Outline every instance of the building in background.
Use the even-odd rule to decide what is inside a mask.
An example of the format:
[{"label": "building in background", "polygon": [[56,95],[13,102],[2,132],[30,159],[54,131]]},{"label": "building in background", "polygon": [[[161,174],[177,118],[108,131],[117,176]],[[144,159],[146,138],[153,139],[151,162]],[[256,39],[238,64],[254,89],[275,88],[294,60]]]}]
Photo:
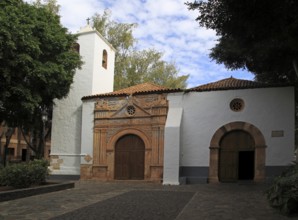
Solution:
[{"label": "building in background", "polygon": [[[7,161],[8,163],[21,162],[29,161],[29,160],[34,158],[35,156],[35,152],[30,149],[25,140],[21,132],[18,128],[15,128],[8,147],[6,155],[7,157]],[[2,164],[4,155],[5,155],[4,148],[6,141],[5,133],[7,128],[5,127],[0,126],[0,134],[2,134],[1,140],[0,155],[0,164]],[[48,160],[50,159],[51,143],[51,138],[50,136],[46,139],[46,143],[44,153],[44,158]],[[27,134],[26,137],[29,142],[31,138],[30,134]]]}]

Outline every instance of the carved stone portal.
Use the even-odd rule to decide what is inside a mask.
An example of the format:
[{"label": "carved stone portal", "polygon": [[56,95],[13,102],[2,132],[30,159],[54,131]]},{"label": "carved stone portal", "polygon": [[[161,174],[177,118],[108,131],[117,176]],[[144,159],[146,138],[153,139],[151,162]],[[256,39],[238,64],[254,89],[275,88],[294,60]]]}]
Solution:
[{"label": "carved stone portal", "polygon": [[[144,167],[144,180],[157,181],[161,181],[163,177],[164,131],[168,108],[168,102],[166,98],[166,94],[149,94],[145,95],[133,95],[125,97],[107,97],[98,99],[95,104],[94,113],[94,127],[93,156],[92,164],[81,166],[81,178],[86,179],[90,179],[115,180],[115,164],[120,164],[115,162],[115,147],[119,139],[127,135],[135,135],[143,141],[144,145]],[[134,179],[128,175],[128,179]]]}]

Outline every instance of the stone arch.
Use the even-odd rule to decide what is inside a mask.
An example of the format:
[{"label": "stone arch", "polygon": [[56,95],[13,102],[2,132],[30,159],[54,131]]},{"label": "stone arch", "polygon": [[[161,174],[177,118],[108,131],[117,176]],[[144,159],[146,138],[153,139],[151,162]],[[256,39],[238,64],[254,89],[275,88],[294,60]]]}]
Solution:
[{"label": "stone arch", "polygon": [[113,179],[115,175],[114,170],[115,172],[115,165],[114,161],[115,155],[115,147],[118,140],[122,137],[130,134],[138,136],[144,142],[145,148],[145,159],[144,172],[144,176],[145,180],[149,175],[150,171],[149,160],[150,162],[150,154],[148,154],[148,151],[151,151],[151,145],[149,139],[145,133],[140,130],[136,129],[128,128],[130,129],[124,129],[118,132],[114,135],[113,135],[108,143],[107,150],[108,151],[110,155],[108,163],[109,168],[107,169],[110,171],[109,175],[110,179]]},{"label": "stone arch", "polygon": [[111,138],[108,143],[108,150],[113,151],[116,143],[120,137],[121,137],[128,134],[133,134],[139,136],[144,142],[145,146],[145,150],[150,149],[150,143],[149,139],[145,133],[140,130],[136,129],[124,129],[118,132],[114,135]]},{"label": "stone arch", "polygon": [[215,183],[219,182],[218,176],[219,162],[219,158],[220,142],[224,135],[232,131],[236,130],[240,130],[244,131],[248,133],[253,137],[255,144],[255,172],[254,181],[259,182],[264,181],[265,177],[265,151],[266,145],[264,136],[258,128],[252,124],[246,122],[236,121],[237,122],[232,122],[225,125],[216,130],[210,142],[210,149],[209,172],[209,176],[208,181],[211,183]]}]

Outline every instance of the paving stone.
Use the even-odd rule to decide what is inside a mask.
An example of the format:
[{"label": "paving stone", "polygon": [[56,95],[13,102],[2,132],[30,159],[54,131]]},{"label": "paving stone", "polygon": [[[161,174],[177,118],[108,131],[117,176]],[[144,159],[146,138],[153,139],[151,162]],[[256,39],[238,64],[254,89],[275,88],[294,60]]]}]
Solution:
[{"label": "paving stone", "polygon": [[110,199],[87,206],[66,214],[56,217],[51,220],[65,220],[80,219],[84,219],[88,218],[89,220],[96,219],[115,219],[120,220],[124,219],[137,220],[143,219],[141,220],[171,220],[175,218],[183,208],[187,202],[191,199],[195,192],[154,191],[150,190],[135,190],[117,196]]},{"label": "paving stone", "polygon": [[[251,184],[247,185],[231,184],[206,184],[171,186],[163,186],[159,184],[142,182],[128,181],[111,182],[89,181],[77,181],[75,188],[61,191],[44,194],[10,201],[0,202],[0,220],[21,219],[27,220],[40,219],[49,219],[53,218],[62,219],[61,216],[70,216],[74,219],[96,219],[91,217],[102,215],[106,218],[96,218],[105,220],[114,219],[118,219],[119,215],[124,217],[121,219],[136,219],[132,215],[136,216],[140,219],[146,219],[150,215],[150,219],[201,220],[228,220],[232,219],[257,220],[271,220],[298,219],[294,217],[290,218],[281,215],[275,210],[268,205],[264,192],[268,186],[264,184]],[[80,213],[83,218],[75,218],[73,213]],[[101,214],[92,211],[100,210]],[[118,204],[111,207],[113,203]],[[154,212],[154,218],[151,217]],[[122,214],[126,211],[125,215]]]}]

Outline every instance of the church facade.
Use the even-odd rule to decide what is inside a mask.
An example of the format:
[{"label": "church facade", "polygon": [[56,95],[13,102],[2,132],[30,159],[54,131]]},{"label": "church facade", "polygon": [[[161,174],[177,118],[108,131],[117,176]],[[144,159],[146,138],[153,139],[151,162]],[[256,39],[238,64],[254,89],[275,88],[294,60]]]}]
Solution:
[{"label": "church facade", "polygon": [[[223,182],[235,182],[241,180],[263,181],[278,173],[294,159],[294,87],[287,85],[264,85],[252,81],[229,78],[190,89],[185,90],[169,89],[149,83],[145,83],[117,91],[112,92],[115,50],[97,32],[87,27],[79,33],[79,42],[82,57],[86,60],[81,72],[77,73],[72,90],[67,98],[56,103],[53,116],[51,164],[52,174],[80,175],[82,179],[118,180],[136,180],[155,181],[173,185],[188,183],[208,182],[212,183]],[[95,54],[92,48],[98,46]],[[95,84],[94,79],[99,80]]]}]

